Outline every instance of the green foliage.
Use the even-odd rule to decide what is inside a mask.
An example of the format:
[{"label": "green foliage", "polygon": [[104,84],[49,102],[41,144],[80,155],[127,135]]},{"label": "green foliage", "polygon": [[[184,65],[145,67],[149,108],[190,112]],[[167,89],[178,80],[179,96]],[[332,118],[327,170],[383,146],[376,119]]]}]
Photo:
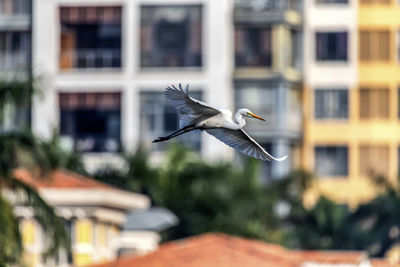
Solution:
[{"label": "green foliage", "polygon": [[146,194],[150,196],[154,205],[166,207],[175,213],[180,218],[180,224],[176,227],[167,231],[163,236],[167,239],[174,239],[207,232],[214,231],[254,238],[275,242],[283,242],[287,239],[286,232],[282,227],[281,220],[275,212],[275,205],[278,200],[290,197],[289,203],[300,204],[305,181],[311,177],[306,173],[297,173],[265,188],[261,185],[258,178],[259,168],[259,161],[248,158],[241,168],[235,167],[230,163],[223,162],[211,163],[202,161],[199,156],[178,145],[173,145],[167,150],[164,164],[154,167],[149,163],[147,153],[141,148],[136,154],[126,157],[127,167],[125,171],[116,170],[108,167],[95,174],[96,178],[119,187]]},{"label": "green foliage", "polygon": [[[257,177],[259,172],[259,161],[248,158],[241,168],[225,162],[210,163],[202,161],[199,157],[180,146],[173,146],[167,151],[164,163],[158,166],[153,166],[149,163],[147,153],[141,149],[134,155],[126,157],[126,170],[122,171],[106,167],[95,176],[103,181],[128,190],[144,193],[150,196],[154,205],[166,207],[175,213],[180,219],[180,225],[166,231],[163,235],[164,239],[174,239],[207,232],[219,232],[260,239],[271,242],[276,242],[293,248],[312,249],[367,250],[372,256],[381,256],[400,239],[400,188],[392,185],[383,177],[374,178],[376,185],[383,193],[370,202],[360,206],[355,210],[351,210],[345,205],[338,204],[322,196],[313,207],[308,209],[303,206],[303,193],[310,185],[313,176],[303,171],[294,171],[287,176],[270,183],[266,186],[261,186]],[[280,215],[276,210],[280,203],[288,209]]]},{"label": "green foliage", "polygon": [[18,221],[13,212],[12,207],[0,194],[0,223],[1,227],[0,242],[0,267],[1,263],[12,262],[17,262],[20,257],[21,257],[22,247],[21,237],[20,237]]},{"label": "green foliage", "polygon": [[[5,190],[10,190],[15,193],[21,204],[33,207],[34,214],[35,218],[41,225],[45,235],[51,237],[45,245],[46,251],[46,255],[55,255],[60,247],[70,249],[69,241],[61,221],[56,215],[53,208],[48,205],[32,187],[18,179],[14,178],[14,170],[20,167],[24,167],[31,171],[34,177],[47,177],[54,168],[62,166],[69,167],[76,166],[74,160],[62,161],[56,154],[56,149],[52,141],[47,143],[37,139],[30,131],[21,129],[17,131],[0,131],[0,190],[0,229],[0,261],[3,265],[12,264],[20,264],[21,256],[23,247],[19,230],[18,222],[13,212],[11,205],[4,196]],[[5,108],[9,105],[16,107],[23,106],[29,103],[33,92],[37,91],[37,85],[35,80],[25,76],[21,76],[14,79],[4,78],[0,79],[0,128],[4,113]]]}]

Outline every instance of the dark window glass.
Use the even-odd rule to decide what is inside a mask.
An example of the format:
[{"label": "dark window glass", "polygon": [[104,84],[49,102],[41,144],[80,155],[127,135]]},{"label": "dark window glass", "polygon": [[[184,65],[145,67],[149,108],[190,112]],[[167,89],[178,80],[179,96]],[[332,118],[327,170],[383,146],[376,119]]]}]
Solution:
[{"label": "dark window glass", "polygon": [[343,119],[348,118],[348,90],[342,89],[335,89],[331,90],[327,89],[316,89],[315,92],[315,118],[320,119]]},{"label": "dark window glass", "polygon": [[84,152],[116,152],[120,150],[120,128],[121,123],[120,112],[120,93],[80,93],[72,94],[64,93],[60,95],[60,135],[69,136],[75,141],[75,146],[76,150]]},{"label": "dark window glass", "polygon": [[142,6],[141,9],[141,67],[202,67],[202,10],[201,6],[193,5],[195,6]]},{"label": "dark window glass", "polygon": [[320,176],[348,176],[348,148],[345,146],[316,146],[315,149],[315,169],[316,173]]},{"label": "dark window glass", "polygon": [[20,31],[0,31],[0,70],[6,71],[7,70],[18,70],[25,69],[28,65],[29,61],[30,45],[30,35],[28,32]]},{"label": "dark window glass", "polygon": [[61,26],[61,40],[60,59],[59,64],[61,69],[82,68],[117,68],[121,67],[121,7],[62,7],[60,10]]},{"label": "dark window glass", "polygon": [[398,116],[400,119],[400,87],[398,90]]},{"label": "dark window glass", "polygon": [[347,32],[316,32],[316,59],[319,61],[347,61],[348,53],[348,36]]},{"label": "dark window glass", "polygon": [[266,66],[270,67],[272,63],[272,48],[271,31],[271,27],[265,27],[243,26],[237,25],[235,28],[235,63],[237,67],[246,67],[244,66],[253,67]]},{"label": "dark window glass", "polygon": [[[140,129],[141,133],[141,137],[143,141],[151,141],[158,137],[165,136],[175,131],[179,128],[179,117],[175,109],[166,102],[163,93],[155,92],[144,92],[140,94],[141,100],[140,114],[141,118],[141,125]],[[176,140],[178,140],[189,147],[198,150],[201,148],[201,137],[199,132],[192,132],[177,137]],[[166,142],[152,144],[152,148],[156,150],[162,150],[166,148],[167,143]],[[189,96],[201,100],[201,93],[193,92]]]}]

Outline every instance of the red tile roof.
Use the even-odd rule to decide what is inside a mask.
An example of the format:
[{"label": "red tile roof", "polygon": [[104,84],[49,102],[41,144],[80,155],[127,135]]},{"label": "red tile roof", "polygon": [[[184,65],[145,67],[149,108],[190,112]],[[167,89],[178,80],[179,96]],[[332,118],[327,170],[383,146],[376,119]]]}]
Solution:
[{"label": "red tile roof", "polygon": [[[366,257],[366,253],[351,251],[296,251],[288,250],[280,246],[243,238],[234,237],[222,234],[206,234],[177,241],[172,241],[161,245],[159,249],[153,253],[142,256],[127,256],[112,262],[96,265],[96,267],[127,267],[131,266],[140,267],[235,267],[243,266],[248,267],[279,267],[300,266],[306,262],[310,262],[322,264],[360,264]],[[379,260],[379,264],[387,261]],[[384,265],[375,265],[378,266],[386,266]]]},{"label": "red tile roof", "polygon": [[399,264],[390,264],[390,262],[384,259],[382,259],[372,258],[371,260],[370,258],[371,265],[374,267],[391,267],[398,266],[396,267],[400,266]]},{"label": "red tile roof", "polygon": [[64,170],[59,170],[53,171],[46,176],[49,176],[44,178],[38,177],[35,180],[32,173],[25,169],[19,169],[14,172],[16,177],[26,183],[36,188],[48,188],[69,189],[76,188],[85,189],[93,188],[108,189],[117,189],[106,184],[84,176],[79,174]]},{"label": "red tile roof", "polygon": [[298,258],[298,262],[304,262],[324,264],[354,264],[356,265],[369,258],[366,253],[358,251],[325,251],[321,250],[319,251],[293,251],[289,252],[295,257]]}]

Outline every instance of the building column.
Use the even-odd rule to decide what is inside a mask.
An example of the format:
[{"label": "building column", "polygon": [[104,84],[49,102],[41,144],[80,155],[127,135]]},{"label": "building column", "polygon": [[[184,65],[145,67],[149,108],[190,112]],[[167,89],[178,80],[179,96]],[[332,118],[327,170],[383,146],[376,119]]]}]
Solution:
[{"label": "building column", "polygon": [[272,150],[271,152],[274,157],[282,157],[288,154],[288,158],[283,161],[279,162],[275,161],[271,162],[272,164],[272,176],[274,179],[278,179],[286,175],[290,172],[291,168],[290,146],[290,143],[288,139],[280,138],[276,140],[275,140],[272,145]]}]

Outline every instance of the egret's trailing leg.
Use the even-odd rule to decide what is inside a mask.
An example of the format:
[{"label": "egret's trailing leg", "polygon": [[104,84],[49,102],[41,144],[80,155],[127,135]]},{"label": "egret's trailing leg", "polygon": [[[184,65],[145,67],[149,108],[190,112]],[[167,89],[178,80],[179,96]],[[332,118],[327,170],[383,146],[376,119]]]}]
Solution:
[{"label": "egret's trailing leg", "polygon": [[174,132],[167,136],[163,137],[159,137],[151,142],[153,142],[153,143],[165,141],[180,135],[193,130],[198,129],[194,126],[196,125],[188,125]]}]

